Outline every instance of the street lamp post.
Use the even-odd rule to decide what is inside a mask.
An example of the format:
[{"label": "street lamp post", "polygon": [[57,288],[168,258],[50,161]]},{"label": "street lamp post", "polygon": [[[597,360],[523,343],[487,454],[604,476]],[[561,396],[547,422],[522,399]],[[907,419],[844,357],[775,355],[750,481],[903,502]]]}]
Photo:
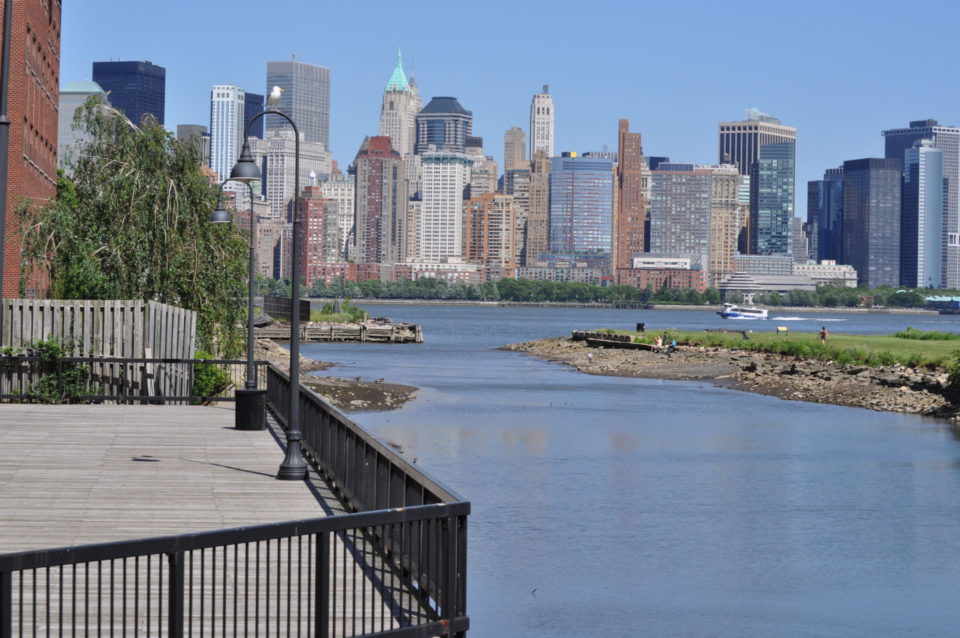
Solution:
[{"label": "street lamp post", "polygon": [[245,389],[236,391],[235,428],[239,430],[259,430],[265,428],[265,407],[266,391],[257,389],[256,367],[254,361],[255,344],[254,333],[254,304],[256,272],[255,257],[255,245],[257,237],[256,218],[254,207],[254,193],[252,183],[230,178],[220,184],[218,193],[217,206],[212,215],[211,223],[229,223],[231,219],[229,213],[222,207],[222,198],[224,187],[229,181],[239,181],[246,184],[250,194],[250,212],[251,218],[248,275],[247,360]]},{"label": "street lamp post", "polygon": [[278,470],[277,478],[283,480],[301,480],[307,476],[307,466],[301,451],[301,435],[299,419],[300,395],[300,262],[299,247],[301,222],[299,197],[300,157],[300,141],[298,128],[290,116],[276,109],[269,108],[249,118],[244,134],[244,142],[240,157],[231,172],[230,179],[250,183],[261,179],[260,171],[253,158],[248,141],[249,132],[254,122],[267,114],[283,117],[293,127],[295,143],[295,166],[291,253],[292,264],[291,269],[292,287],[289,380],[290,387],[288,417],[286,436],[287,447],[285,457]]}]

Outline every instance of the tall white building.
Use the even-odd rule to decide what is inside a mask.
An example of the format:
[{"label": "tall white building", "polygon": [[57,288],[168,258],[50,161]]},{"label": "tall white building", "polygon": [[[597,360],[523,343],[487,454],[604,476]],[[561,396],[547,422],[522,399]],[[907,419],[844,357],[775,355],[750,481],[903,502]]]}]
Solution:
[{"label": "tall white building", "polygon": [[[288,206],[294,195],[295,183],[295,151],[296,145],[292,129],[276,129],[267,133],[267,139],[250,138],[251,151],[263,175],[266,198],[270,203],[271,216],[286,219]],[[330,175],[332,168],[332,160],[331,155],[322,144],[303,141],[301,133],[300,152],[300,185],[301,189],[308,185],[311,171],[319,175]]]},{"label": "tall white building", "polygon": [[340,236],[340,253],[341,259],[345,257],[348,238],[354,224],[355,212],[355,177],[349,174],[345,176],[341,173],[336,173],[336,178],[320,184],[321,194],[328,199],[336,202],[338,214],[338,225]]},{"label": "tall white building", "polygon": [[530,157],[532,158],[537,150],[544,150],[549,158],[554,157],[554,128],[555,120],[554,105],[552,97],[549,93],[549,85],[543,85],[543,92],[534,95],[531,103],[530,120]]},{"label": "tall white building", "polygon": [[417,227],[417,247],[418,257],[425,261],[436,262],[443,258],[463,256],[463,216],[464,188],[469,183],[472,160],[464,154],[443,152],[429,152],[422,154],[422,199]]},{"label": "tall white building", "polygon": [[213,85],[211,93],[210,124],[211,147],[210,154],[210,166],[217,174],[218,181],[223,181],[229,178],[232,168],[240,154],[243,141],[245,90],[234,85]]},{"label": "tall white building", "polygon": [[384,90],[380,119],[380,135],[390,137],[392,147],[404,157],[413,153],[416,139],[416,116],[423,106],[422,99],[415,84],[409,82],[403,68],[401,55],[398,49],[396,66]]}]

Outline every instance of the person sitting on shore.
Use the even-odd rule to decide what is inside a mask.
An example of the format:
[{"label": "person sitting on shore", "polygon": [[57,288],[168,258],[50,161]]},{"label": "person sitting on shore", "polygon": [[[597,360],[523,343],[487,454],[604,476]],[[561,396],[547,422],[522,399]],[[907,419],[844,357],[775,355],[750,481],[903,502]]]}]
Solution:
[{"label": "person sitting on shore", "polygon": [[678,347],[676,339],[674,338],[671,342],[667,349],[667,353],[671,353],[677,351]]},{"label": "person sitting on shore", "polygon": [[663,342],[661,337],[659,335],[655,337],[653,345],[653,351],[659,354],[662,350],[662,346]]}]

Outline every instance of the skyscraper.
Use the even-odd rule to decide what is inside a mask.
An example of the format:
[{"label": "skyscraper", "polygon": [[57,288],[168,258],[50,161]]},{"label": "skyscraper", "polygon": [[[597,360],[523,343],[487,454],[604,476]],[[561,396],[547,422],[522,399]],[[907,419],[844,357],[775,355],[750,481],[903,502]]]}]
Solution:
[{"label": "skyscraper", "polygon": [[902,160],[868,158],[843,162],[843,225],[844,261],[856,269],[859,284],[873,287],[882,285],[899,286],[900,266],[900,232],[901,180]]},{"label": "skyscraper", "polygon": [[544,151],[549,159],[554,156],[554,137],[555,115],[553,99],[549,92],[549,85],[543,85],[542,93],[534,94],[531,104],[530,115],[530,155],[532,159],[538,149]]},{"label": "skyscraper", "polygon": [[366,137],[355,159],[354,167],[356,183],[354,250],[351,254],[355,260],[361,263],[391,264],[401,260],[405,253],[406,234],[405,225],[407,196],[402,157],[391,145],[391,139],[386,136]]},{"label": "skyscraper", "polygon": [[797,128],[782,125],[779,119],[755,109],[748,109],[746,120],[719,123],[719,164],[735,164],[742,175],[750,175],[753,165],[759,158],[760,147],[764,145],[797,141]]},{"label": "skyscraper", "polygon": [[628,269],[632,267],[632,260],[635,255],[645,250],[645,227],[646,217],[642,186],[645,164],[642,151],[641,134],[629,132],[629,121],[623,118],[619,121],[618,142],[617,185],[618,194],[616,214],[614,220],[614,269]]},{"label": "skyscraper", "polygon": [[472,136],[467,139],[466,154],[472,161],[469,189],[469,197],[473,198],[488,193],[496,192],[499,172],[497,163],[492,157],[484,154],[483,143],[483,138]]},{"label": "skyscraper", "polygon": [[613,208],[613,160],[604,158],[578,157],[572,153],[564,153],[562,157],[553,157],[550,178],[549,250],[553,253],[592,253],[606,256],[608,260],[612,254]]},{"label": "skyscraper", "polygon": [[811,258],[817,260],[833,260],[843,263],[843,167],[826,170],[823,179],[808,182],[807,217]]},{"label": "skyscraper", "polygon": [[919,140],[905,153],[901,202],[901,239],[900,284],[904,286],[938,288],[943,286],[943,231],[944,195],[947,188],[944,178],[943,152],[933,146],[932,140]]},{"label": "skyscraper", "polygon": [[[264,110],[265,103],[263,95],[245,91],[244,106],[244,128],[248,125],[251,119]],[[249,137],[264,138],[264,118],[258,118],[250,129]]]},{"label": "skyscraper", "polygon": [[93,63],[93,81],[100,85],[107,93],[110,104],[124,113],[126,117],[136,125],[140,125],[144,115],[151,114],[160,125],[164,124],[165,101],[165,68],[146,61],[110,61]]},{"label": "skyscraper", "polygon": [[953,126],[941,126],[935,119],[910,121],[909,128],[886,130],[882,133],[885,139],[885,158],[903,160],[905,152],[912,147],[914,143],[922,139],[932,140],[933,146],[943,153],[943,170],[946,187],[946,193],[943,204],[944,220],[941,238],[942,246],[942,287],[951,288],[960,288],[960,128]]},{"label": "skyscraper", "polygon": [[549,249],[550,185],[550,177],[552,166],[551,159],[547,156],[546,151],[540,150],[535,153],[530,162],[531,170],[530,174],[529,197],[527,220],[526,241],[524,250],[525,258],[524,265],[529,266],[538,259],[541,254],[546,253]]},{"label": "skyscraper", "polygon": [[792,220],[794,216],[795,172],[795,142],[782,142],[781,143],[761,145],[751,176],[751,206],[749,227],[750,237],[750,252],[754,254],[777,255],[792,254]]},{"label": "skyscraper", "polygon": [[340,257],[344,259],[347,252],[347,239],[355,223],[355,175],[348,175],[344,176],[342,172],[336,171],[331,175],[331,179],[325,181],[320,184],[321,192],[324,198],[336,202],[338,214],[338,225],[340,233]]},{"label": "skyscraper", "polygon": [[403,68],[401,55],[398,49],[395,68],[384,90],[380,119],[380,135],[389,137],[393,148],[403,156],[413,154],[416,138],[416,117],[422,106],[422,99],[415,85],[409,82]]},{"label": "skyscraper", "polygon": [[74,128],[74,118],[77,109],[85,103],[92,96],[97,95],[106,99],[106,94],[100,86],[94,82],[73,82],[66,85],[59,93],[57,167],[70,173],[70,166],[78,157],[77,153],[82,145],[90,140],[90,135],[86,131]]},{"label": "skyscraper", "polygon": [[[306,142],[322,144],[329,151],[330,77],[331,73],[329,68],[293,60],[267,62],[267,95],[274,85],[284,89],[277,109],[292,117]],[[266,134],[278,129],[289,128],[287,121],[280,116],[266,116]]]},{"label": "skyscraper", "polygon": [[724,165],[705,167],[711,174],[711,194],[709,232],[709,271],[712,282],[717,283],[723,277],[735,271],[734,257],[738,249],[739,234],[743,226],[743,219],[747,216],[749,209],[749,202],[742,201],[741,195],[743,184],[747,177],[740,175],[735,165]]},{"label": "skyscraper", "polygon": [[463,213],[464,191],[470,179],[471,159],[464,154],[435,151],[422,154],[423,168],[422,199],[417,227],[418,258],[435,262],[447,257],[462,257],[463,243]]},{"label": "skyscraper", "polygon": [[523,129],[516,127],[512,127],[504,132],[504,172],[517,169],[524,169],[528,168],[528,164],[526,160],[526,137]]},{"label": "skyscraper", "polygon": [[472,135],[472,112],[465,109],[455,97],[434,97],[416,116],[416,136],[415,153],[422,154],[432,151],[455,153],[465,153],[467,138]]},{"label": "skyscraper", "polygon": [[245,121],[245,90],[234,85],[214,85],[211,92],[210,121],[211,145],[211,167],[217,174],[217,178],[221,182],[229,178],[232,168],[240,154],[243,140]]},{"label": "skyscraper", "polygon": [[[718,158],[720,164],[735,164],[741,175],[751,176],[750,205],[750,214],[744,221],[746,226],[744,239],[748,240],[743,247],[751,253],[757,250],[754,240],[758,235],[756,230],[751,228],[759,213],[757,198],[759,191],[754,174],[762,146],[792,142],[795,146],[798,131],[793,127],[785,126],[777,118],[753,108],[747,110],[747,118],[742,121],[721,122],[719,126],[718,145]],[[790,193],[789,200],[791,207],[794,200],[794,195]],[[767,206],[772,203],[768,197]],[[786,206],[785,200],[782,204]]]}]

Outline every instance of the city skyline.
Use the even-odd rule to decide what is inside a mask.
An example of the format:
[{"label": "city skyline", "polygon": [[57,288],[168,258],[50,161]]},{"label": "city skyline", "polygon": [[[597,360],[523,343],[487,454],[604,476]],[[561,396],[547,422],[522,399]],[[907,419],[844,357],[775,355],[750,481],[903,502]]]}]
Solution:
[{"label": "city skyline", "polygon": [[[926,61],[950,58],[949,42],[930,38],[924,49],[881,47],[890,29],[881,12],[865,11],[867,3],[805,5],[803,12],[772,8],[760,15],[734,17],[721,7],[696,2],[680,21],[675,10],[654,6],[637,8],[602,2],[575,22],[566,15],[540,11],[536,4],[518,9],[509,22],[497,19],[498,10],[473,17],[477,33],[499,34],[486,53],[479,47],[462,50],[460,36],[442,27],[441,17],[425,13],[422,33],[431,32],[431,38],[397,37],[396,25],[412,15],[386,4],[359,15],[344,5],[307,10],[301,3],[278,2],[254,24],[244,19],[245,11],[216,12],[216,8],[173,0],[161,13],[111,0],[91,0],[83,6],[65,5],[61,84],[90,78],[90,62],[113,59],[148,60],[167,68],[167,125],[208,122],[208,93],[213,84],[234,84],[256,91],[263,87],[267,61],[289,59],[295,50],[298,60],[332,69],[331,152],[344,167],[366,135],[376,135],[383,88],[391,73],[398,45],[425,98],[452,94],[475,113],[474,134],[496,141],[512,126],[528,127],[530,97],[547,83],[557,105],[556,152],[616,149],[618,119],[627,118],[644,139],[644,154],[709,165],[715,161],[717,122],[742,119],[747,108],[755,107],[798,129],[796,214],[803,215],[806,193],[802,185],[850,158],[883,156],[879,131],[930,116],[947,125],[960,123],[960,87],[939,80],[938,67]],[[791,21],[788,45],[775,56],[755,55],[745,67],[732,56],[727,72],[716,54],[730,48],[730,29],[751,31],[756,52],[782,43],[782,30],[766,28],[780,20]],[[931,15],[950,17],[959,11],[945,2],[922,2],[915,12],[901,17],[897,28],[920,33]],[[859,77],[822,71],[867,49],[873,51],[876,70],[863,69]],[[177,31],[189,47],[172,47],[169,40],[146,40],[135,26],[148,23],[156,30]],[[205,17],[214,17],[225,32],[237,33],[237,47],[207,36]],[[634,70],[619,63],[642,42],[643,62]],[[577,45],[590,33],[602,36],[604,47]],[[358,48],[350,42],[357,31],[376,44]],[[502,164],[502,148],[488,143],[488,152]],[[316,27],[332,23],[337,29],[324,28],[323,39],[316,38]],[[818,6],[829,7],[830,20],[822,20]],[[542,39],[519,36],[533,31],[547,35]],[[495,40],[512,42],[501,51],[493,45]]]}]

